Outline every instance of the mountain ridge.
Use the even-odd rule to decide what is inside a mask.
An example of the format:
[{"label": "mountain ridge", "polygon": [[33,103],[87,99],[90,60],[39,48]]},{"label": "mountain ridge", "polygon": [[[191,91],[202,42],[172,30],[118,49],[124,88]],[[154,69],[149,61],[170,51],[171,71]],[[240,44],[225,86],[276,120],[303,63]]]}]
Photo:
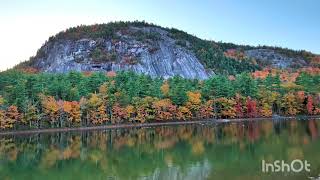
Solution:
[{"label": "mountain ridge", "polygon": [[212,75],[217,74],[230,74],[232,75],[244,72],[251,72],[269,67],[274,68],[298,68],[312,66],[319,67],[319,56],[310,52],[304,51],[296,51],[277,47],[237,45],[232,43],[217,42],[200,39],[183,31],[172,28],[165,28],[144,22],[120,22],[122,21],[105,24],[99,24],[87,26],[81,26],[70,28],[51,37],[38,51],[36,55],[29,60],[18,65],[14,68],[21,69],[29,67],[37,69],[40,71],[64,73],[70,71],[127,71],[127,70],[150,75],[154,77],[162,77],[166,78],[178,75],[190,79],[206,79]]}]

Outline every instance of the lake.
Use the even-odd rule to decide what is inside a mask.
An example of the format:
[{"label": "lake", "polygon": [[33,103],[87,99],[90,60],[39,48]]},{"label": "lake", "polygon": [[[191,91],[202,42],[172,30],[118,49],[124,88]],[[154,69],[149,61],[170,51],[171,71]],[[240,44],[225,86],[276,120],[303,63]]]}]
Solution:
[{"label": "lake", "polygon": [[[7,180],[70,180],[85,180],[90,179],[97,180],[128,179],[155,180],[159,179],[168,180],[173,179],[190,180],[213,179],[237,179],[241,180],[256,179],[309,179],[308,176],[317,177],[320,173],[320,144],[319,135],[320,121],[313,119],[307,120],[292,120],[270,121],[272,120],[198,124],[171,126],[163,126],[148,128],[135,128],[45,134],[39,134],[20,136],[0,136],[0,180]],[[262,160],[270,164],[279,159],[289,163],[296,159],[307,161],[311,166],[311,172],[304,171],[300,172],[269,172],[262,172]]]}]

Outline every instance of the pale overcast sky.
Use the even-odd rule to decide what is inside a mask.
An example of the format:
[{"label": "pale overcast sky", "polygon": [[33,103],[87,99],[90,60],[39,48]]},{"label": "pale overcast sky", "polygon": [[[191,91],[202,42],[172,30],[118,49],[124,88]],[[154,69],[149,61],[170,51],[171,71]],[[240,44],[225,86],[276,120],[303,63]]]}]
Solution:
[{"label": "pale overcast sky", "polygon": [[320,54],[320,1],[316,0],[270,0],[266,1],[248,0],[238,1],[240,0],[198,0],[196,1],[186,0],[78,0],[0,0],[0,47],[1,51],[0,56],[0,70],[4,70],[11,67],[35,54],[38,48],[51,36],[69,27],[83,24],[106,23],[110,21],[125,20],[143,20],[167,27],[174,27],[180,29],[204,39],[253,45],[267,45],[287,47],[298,50],[303,49]]}]

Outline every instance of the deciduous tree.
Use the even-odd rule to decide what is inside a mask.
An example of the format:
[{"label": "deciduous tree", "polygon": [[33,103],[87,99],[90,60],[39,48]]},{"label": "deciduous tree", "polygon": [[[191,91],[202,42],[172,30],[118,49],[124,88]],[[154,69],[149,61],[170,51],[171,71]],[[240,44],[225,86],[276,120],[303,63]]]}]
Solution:
[{"label": "deciduous tree", "polygon": [[39,114],[37,110],[36,106],[30,103],[28,103],[28,105],[26,107],[25,114],[24,112],[23,118],[23,122],[30,125],[28,126],[31,127],[32,127],[32,124],[37,123],[37,128],[39,124],[38,125],[39,118]]},{"label": "deciduous tree", "polygon": [[277,92],[273,92],[269,90],[263,88],[261,89],[260,89],[258,93],[259,101],[259,112],[260,116],[267,117],[273,116],[272,115],[272,108],[274,103],[276,103],[275,101],[277,100],[278,94]]},{"label": "deciduous tree", "polygon": [[225,98],[219,98],[215,100],[218,105],[218,115],[223,118],[232,118],[236,117],[236,111],[235,107],[236,103],[234,99],[233,98],[229,99]]},{"label": "deciduous tree", "polygon": [[235,99],[236,104],[235,105],[236,117],[240,118],[244,117],[244,112],[243,103],[244,105],[243,101],[243,97],[239,94],[237,92]]},{"label": "deciduous tree", "polygon": [[215,101],[211,100],[208,100],[208,101],[201,105],[200,107],[199,114],[200,118],[206,119],[211,118],[214,116],[213,107],[213,102]]},{"label": "deciduous tree", "polygon": [[135,103],[136,112],[137,114],[135,119],[140,122],[143,123],[147,121],[153,120],[155,117],[155,111],[153,107],[153,102],[157,101],[159,99],[148,96],[147,97],[141,98],[134,98],[133,102]]},{"label": "deciduous tree", "polygon": [[112,108],[112,113],[111,122],[114,123],[118,123],[122,122],[128,117],[127,113],[126,108],[122,108],[119,103],[115,103]]},{"label": "deciduous tree", "polygon": [[91,123],[96,125],[99,124],[101,125],[109,120],[109,118],[106,111],[106,107],[104,104],[102,99],[95,93],[93,94],[91,94],[91,95],[87,102],[88,112],[88,117]]},{"label": "deciduous tree", "polygon": [[192,117],[192,113],[188,108],[184,106],[180,106],[179,108],[178,106],[177,119],[180,120],[188,120]]},{"label": "deciduous tree", "polygon": [[281,106],[284,111],[285,114],[288,115],[295,115],[299,112],[298,110],[298,106],[297,102],[296,97],[293,93],[289,92],[290,93],[285,94],[282,99],[282,103]]},{"label": "deciduous tree", "polygon": [[64,101],[63,104],[63,110],[66,114],[67,118],[67,121],[72,124],[79,125],[79,124],[81,121],[81,115],[80,106],[79,102],[75,101],[70,102],[68,101]]},{"label": "deciduous tree", "polygon": [[164,81],[161,87],[161,90],[162,94],[164,97],[168,97],[169,96],[169,92],[170,88],[168,81]]},{"label": "deciduous tree", "polygon": [[50,96],[40,95],[42,107],[46,118],[48,119],[52,126],[57,122],[60,114],[59,113],[60,107],[58,103],[53,96]]},{"label": "deciduous tree", "polygon": [[132,105],[128,105],[125,109],[127,117],[125,118],[130,122],[134,121],[136,111],[134,106]]},{"label": "deciduous tree", "polygon": [[257,106],[256,100],[254,100],[250,97],[248,96],[246,100],[246,113],[247,117],[252,118],[257,116],[257,110],[256,106]]},{"label": "deciduous tree", "polygon": [[189,101],[187,101],[185,106],[191,111],[194,117],[198,117],[199,116],[199,112],[201,104],[201,93],[199,92],[195,92],[189,91],[187,92],[188,100]]},{"label": "deciduous tree", "polygon": [[153,107],[155,110],[155,116],[156,120],[163,120],[165,121],[174,119],[176,112],[177,114],[177,109],[175,105],[173,105],[170,99],[164,99],[160,100],[153,102]]},{"label": "deciduous tree", "polygon": [[3,129],[10,129],[14,127],[15,123],[19,121],[20,117],[20,113],[18,112],[18,108],[15,106],[9,106],[6,111],[4,117],[2,121],[0,121],[0,128]]}]

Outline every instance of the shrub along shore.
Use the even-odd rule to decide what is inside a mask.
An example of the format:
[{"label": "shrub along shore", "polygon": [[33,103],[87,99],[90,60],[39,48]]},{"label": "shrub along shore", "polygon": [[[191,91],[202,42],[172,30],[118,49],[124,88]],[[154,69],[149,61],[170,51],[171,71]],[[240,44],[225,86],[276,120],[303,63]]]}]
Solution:
[{"label": "shrub along shore", "polygon": [[140,75],[129,72],[121,72],[97,73],[87,72],[83,73],[73,72],[62,74],[34,73],[10,70],[0,74],[0,130],[10,130],[56,128],[67,128],[108,125],[117,124],[165,122],[178,121],[186,121],[194,119],[227,118],[247,118],[270,117],[274,114],[285,116],[308,115],[320,115],[320,75],[306,72],[296,73],[290,73],[278,70],[271,70],[262,76],[258,73],[243,73],[235,76],[217,75],[207,80],[191,80],[175,77],[168,79],[155,78],[145,75]]}]

